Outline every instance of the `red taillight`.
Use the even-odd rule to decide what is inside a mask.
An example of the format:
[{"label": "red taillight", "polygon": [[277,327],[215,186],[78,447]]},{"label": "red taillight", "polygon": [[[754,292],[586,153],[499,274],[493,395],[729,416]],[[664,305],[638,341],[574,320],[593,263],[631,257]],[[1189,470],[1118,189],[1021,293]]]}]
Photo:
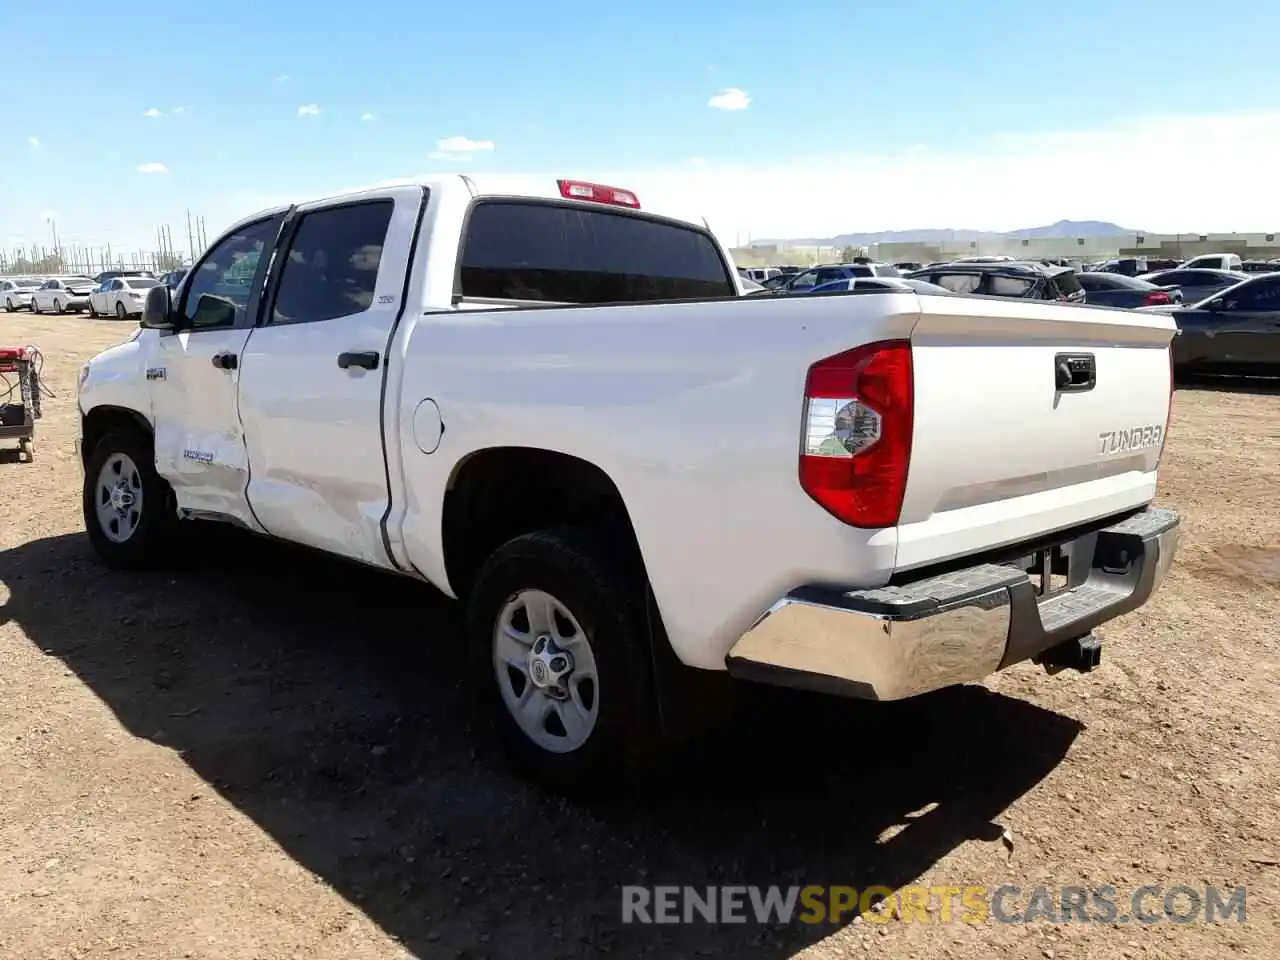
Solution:
[{"label": "red taillight", "polygon": [[1168,293],[1164,291],[1153,291],[1144,296],[1144,305],[1164,305],[1172,303],[1172,299]]},{"label": "red taillight", "polygon": [[897,525],[907,481],[913,431],[913,371],[911,347],[909,341],[885,341],[864,346],[825,359],[811,366],[806,379],[804,421],[799,467],[800,485],[812,499],[837,518],[856,527],[879,528]]},{"label": "red taillight", "polygon": [[640,210],[640,204],[635,194],[630,191],[610,186],[579,181],[561,179],[557,181],[561,196],[568,199],[582,200],[627,207]]}]

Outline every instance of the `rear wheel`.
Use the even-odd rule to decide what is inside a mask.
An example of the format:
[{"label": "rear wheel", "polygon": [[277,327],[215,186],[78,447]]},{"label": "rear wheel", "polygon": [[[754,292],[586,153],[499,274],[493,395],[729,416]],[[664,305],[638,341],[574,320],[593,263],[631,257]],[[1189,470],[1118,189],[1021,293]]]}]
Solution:
[{"label": "rear wheel", "polygon": [[34,314],[41,314],[38,304],[34,296],[30,305],[30,312]]},{"label": "rear wheel", "polygon": [[91,299],[88,304],[87,311],[90,318],[98,318],[98,313],[94,307]]},{"label": "rear wheel", "polygon": [[60,315],[64,313],[64,310],[60,300],[56,299],[53,302],[53,307],[54,313]]},{"label": "rear wheel", "polygon": [[469,605],[472,673],[508,758],[523,776],[567,795],[594,795],[613,791],[642,767],[658,741],[643,600],[643,578],[613,557],[596,539],[581,531],[561,528],[516,537],[495,552],[479,572]]},{"label": "rear wheel", "polygon": [[5,308],[7,313],[8,311],[10,313],[15,312],[16,308],[11,298],[6,298]]},{"label": "rear wheel", "polygon": [[155,469],[152,440],[139,430],[121,429],[107,433],[94,447],[86,463],[82,503],[84,520],[91,545],[108,566],[126,569],[143,569],[156,566],[166,560],[176,520],[171,488]]},{"label": "rear wheel", "polygon": [[128,312],[122,301],[117,301],[115,312],[117,318],[123,320],[127,318]]}]

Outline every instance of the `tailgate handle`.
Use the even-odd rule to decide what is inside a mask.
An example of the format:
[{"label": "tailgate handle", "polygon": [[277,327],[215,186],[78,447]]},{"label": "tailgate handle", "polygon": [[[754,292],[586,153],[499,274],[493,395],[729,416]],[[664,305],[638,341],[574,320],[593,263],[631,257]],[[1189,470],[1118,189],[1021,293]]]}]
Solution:
[{"label": "tailgate handle", "polygon": [[1096,361],[1093,354],[1072,354],[1060,353],[1055,356],[1055,385],[1058,393],[1091,391],[1096,386]]}]

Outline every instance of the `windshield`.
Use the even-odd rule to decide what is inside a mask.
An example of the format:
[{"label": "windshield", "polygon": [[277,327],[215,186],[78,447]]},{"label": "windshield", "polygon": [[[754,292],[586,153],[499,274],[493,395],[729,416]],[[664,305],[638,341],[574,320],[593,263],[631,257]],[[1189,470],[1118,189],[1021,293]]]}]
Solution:
[{"label": "windshield", "polygon": [[24,280],[26,279],[13,281],[15,287],[23,289],[34,289],[41,286],[41,282],[36,280]]},{"label": "windshield", "polygon": [[155,279],[136,277],[125,278],[127,285],[134,289],[145,289],[159,285],[160,281]]}]

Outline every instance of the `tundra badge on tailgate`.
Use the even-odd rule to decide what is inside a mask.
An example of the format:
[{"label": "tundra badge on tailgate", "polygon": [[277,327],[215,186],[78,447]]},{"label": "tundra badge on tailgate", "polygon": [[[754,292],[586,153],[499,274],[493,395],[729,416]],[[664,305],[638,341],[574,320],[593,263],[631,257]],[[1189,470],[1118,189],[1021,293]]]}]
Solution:
[{"label": "tundra badge on tailgate", "polygon": [[1102,432],[1098,434],[1099,446],[1099,456],[1139,450],[1160,445],[1164,428],[1158,424],[1113,431]]}]

